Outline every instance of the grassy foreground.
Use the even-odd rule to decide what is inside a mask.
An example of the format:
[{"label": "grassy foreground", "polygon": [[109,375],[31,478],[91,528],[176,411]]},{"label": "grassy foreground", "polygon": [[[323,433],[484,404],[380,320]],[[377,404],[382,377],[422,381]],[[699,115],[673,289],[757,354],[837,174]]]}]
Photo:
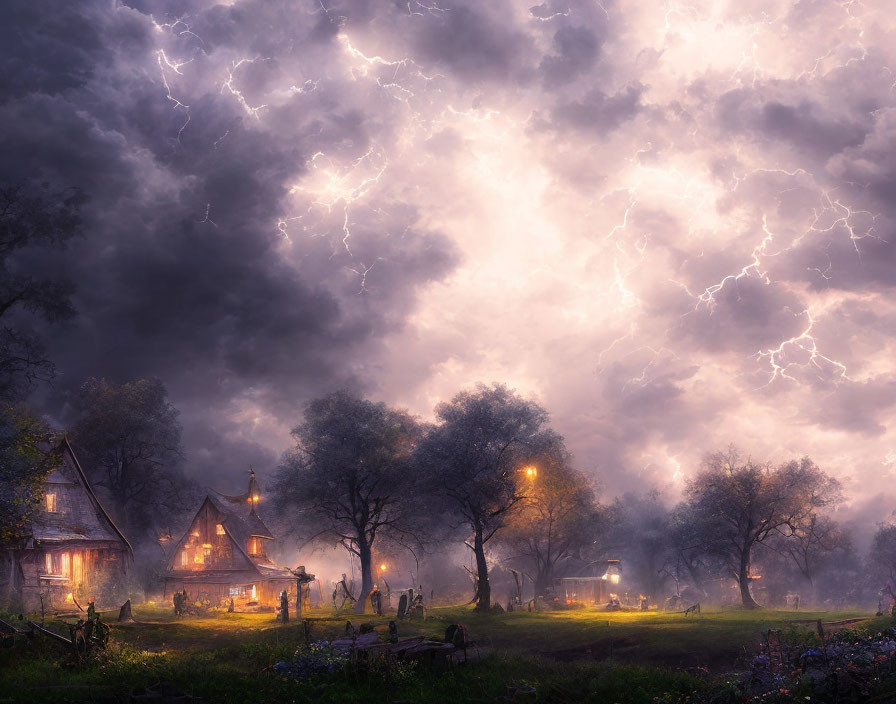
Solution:
[{"label": "grassy foreground", "polygon": [[[464,623],[477,644],[471,651],[471,661],[443,674],[388,672],[376,677],[344,674],[311,683],[289,680],[273,674],[268,666],[291,657],[306,640],[300,624],[277,625],[272,614],[220,614],[214,617],[175,619],[170,609],[146,606],[134,608],[135,624],[112,624],[112,642],[105,658],[82,665],[67,665],[63,647],[43,639],[0,652],[0,702],[133,701],[145,694],[191,695],[208,702],[394,702],[500,702],[512,685],[535,685],[540,702],[594,701],[627,703],[681,701],[685,695],[705,689],[710,678],[737,669],[744,655],[757,652],[761,632],[769,628],[814,628],[817,619],[827,623],[868,616],[860,612],[714,611],[687,617],[681,614],[574,611],[541,613],[477,614],[466,608],[432,609],[426,621],[400,622],[400,638],[421,635],[441,639],[449,623]],[[372,622],[384,631],[389,618],[312,612],[311,640],[328,640],[342,633],[346,619]],[[882,627],[884,622],[868,621],[869,628]]]}]

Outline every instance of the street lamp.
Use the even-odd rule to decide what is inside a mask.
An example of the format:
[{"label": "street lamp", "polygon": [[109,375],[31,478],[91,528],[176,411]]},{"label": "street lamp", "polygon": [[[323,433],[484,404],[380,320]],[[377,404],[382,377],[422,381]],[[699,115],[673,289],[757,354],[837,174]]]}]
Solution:
[{"label": "street lamp", "polygon": [[535,479],[537,475],[537,467],[529,465],[531,466],[526,467],[525,470],[526,475],[531,479]]}]

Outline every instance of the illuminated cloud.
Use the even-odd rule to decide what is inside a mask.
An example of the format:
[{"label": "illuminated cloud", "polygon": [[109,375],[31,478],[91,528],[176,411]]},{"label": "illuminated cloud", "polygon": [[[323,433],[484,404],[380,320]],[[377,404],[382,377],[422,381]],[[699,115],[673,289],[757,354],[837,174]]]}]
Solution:
[{"label": "illuminated cloud", "polygon": [[3,29],[7,69],[0,78],[4,178],[34,177],[83,188],[90,196],[86,238],[66,259],[78,286],[79,321],[69,329],[48,331],[63,376],[49,409],[65,419],[64,399],[87,374],[160,376],[182,409],[196,469],[235,472],[260,454],[273,464],[306,398],[344,384],[425,415],[459,388],[480,380],[500,380],[542,400],[579,460],[611,493],[655,483],[674,496],[704,452],[735,442],[756,456],[776,460],[805,453],[846,480],[850,494],[861,500],[890,485],[893,453],[896,249],[896,20],[872,2],[714,2],[553,0],[539,4],[450,0],[182,3],[145,1],[112,6],[64,4],[51,14],[20,2]]}]

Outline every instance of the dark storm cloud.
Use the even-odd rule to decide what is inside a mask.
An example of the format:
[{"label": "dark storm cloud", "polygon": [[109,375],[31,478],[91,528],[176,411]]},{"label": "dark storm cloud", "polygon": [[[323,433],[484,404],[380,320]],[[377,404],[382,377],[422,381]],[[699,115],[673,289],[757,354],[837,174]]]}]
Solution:
[{"label": "dark storm cloud", "polygon": [[780,140],[816,158],[825,159],[847,148],[861,143],[865,134],[865,126],[848,120],[832,119],[824,114],[824,108],[807,100],[792,103],[781,100],[755,100],[759,96],[764,96],[773,91],[754,89],[737,91],[721,96],[719,103],[719,118],[728,129],[750,132],[760,139]]},{"label": "dark storm cloud", "polygon": [[641,99],[642,87],[638,85],[631,85],[618,92],[610,95],[597,88],[591,90],[580,99],[561,104],[552,111],[549,127],[554,130],[570,128],[598,135],[604,135],[616,129],[622,124],[633,117],[641,108]]},{"label": "dark storm cloud", "polygon": [[533,54],[531,39],[507,21],[512,4],[502,0],[489,3],[455,3],[445,6],[445,11],[426,15],[421,28],[414,36],[412,45],[420,61],[436,68],[449,70],[459,79],[472,82],[527,79]]},{"label": "dark storm cloud", "polygon": [[82,188],[89,198],[83,241],[47,266],[63,267],[77,283],[78,321],[45,333],[62,373],[46,404],[64,420],[64,402],[86,375],[160,376],[183,411],[189,453],[202,474],[276,458],[307,397],[347,384],[423,414],[466,384],[494,379],[539,395],[584,465],[599,469],[610,492],[686,475],[705,451],[737,439],[757,453],[840,454],[833,436],[864,438],[850,456],[855,466],[880,464],[893,418],[890,350],[896,265],[896,177],[892,23],[869,3],[765,2],[763,16],[752,6],[551,0],[531,7],[515,2],[334,0],[205,2],[137,0],[129,6],[55,3],[52,12],[23,1],[6,7],[0,113],[3,180],[33,178]]},{"label": "dark storm cloud", "polygon": [[[25,3],[12,7],[17,23],[5,23],[4,101],[1,107],[4,180],[46,179],[60,186],[78,186],[88,195],[84,241],[67,255],[67,273],[76,283],[77,324],[46,332],[62,373],[49,407],[54,408],[89,374],[120,379],[142,376],[161,377],[184,412],[189,448],[204,468],[244,460],[259,447],[251,441],[220,435],[234,429],[218,413],[246,396],[296,418],[305,398],[330,386],[351,383],[350,359],[384,327],[397,325],[412,304],[415,286],[448,272],[454,260],[451,246],[437,234],[414,227],[415,211],[397,202],[383,204],[378,221],[353,232],[359,260],[317,239],[284,256],[277,227],[288,182],[300,177],[312,152],[336,150],[361,155],[374,139],[390,139],[388,130],[370,121],[362,108],[299,92],[270,109],[281,130],[266,129],[244,108],[262,104],[276,79],[337,46],[299,48],[313,27],[314,12],[264,2],[193,13],[189,23],[157,30],[152,22],[174,22],[164,6],[147,5],[138,10],[65,4],[50,14]],[[237,61],[248,56],[233,83],[239,97],[222,86]],[[383,294],[372,300],[358,288],[364,272],[371,265],[365,284]]]},{"label": "dark storm cloud", "polygon": [[548,87],[569,82],[583,72],[587,71],[595,62],[599,54],[601,39],[590,28],[582,27],[564,26],[557,30],[553,38],[553,47],[554,53],[543,58],[539,67],[542,79]]}]

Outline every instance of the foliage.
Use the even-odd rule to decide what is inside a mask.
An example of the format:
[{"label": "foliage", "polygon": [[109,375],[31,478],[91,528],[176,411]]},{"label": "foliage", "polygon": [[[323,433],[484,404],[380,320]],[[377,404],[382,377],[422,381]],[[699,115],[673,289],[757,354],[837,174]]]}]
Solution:
[{"label": "foliage", "polygon": [[547,428],[548,413],[538,404],[523,399],[502,385],[485,386],[480,384],[475,391],[464,391],[436,408],[438,423],[430,429],[418,452],[420,465],[426,468],[433,481],[434,490],[445,501],[459,522],[470,530],[473,542],[467,544],[474,553],[477,567],[477,606],[484,610],[490,609],[491,595],[484,546],[501,530],[526,496],[525,467],[546,453],[551,446],[560,442],[560,438]]},{"label": "foliage", "polygon": [[[285,456],[279,472],[275,491],[280,512],[291,513],[298,523],[313,527],[315,538],[332,538],[360,559],[362,574],[362,597],[372,589],[372,550],[377,537],[390,537],[395,540],[414,539],[414,518],[420,506],[417,488],[419,473],[412,470],[412,454],[420,432],[417,422],[407,413],[365,400],[343,390],[312,401],[306,406],[303,422],[292,431],[296,446]],[[364,598],[358,600],[357,608],[364,609]]]},{"label": "foliage", "polygon": [[299,679],[332,674],[341,672],[350,659],[343,653],[333,648],[327,640],[313,642],[309,645],[300,647],[291,661],[282,661],[274,664],[274,671],[280,675]]},{"label": "foliage", "polygon": [[72,438],[82,464],[94,484],[107,489],[112,499],[111,509],[114,515],[134,532],[152,530],[155,509],[163,505],[169,511],[186,499],[182,492],[187,483],[180,470],[183,454],[181,443],[181,428],[177,410],[167,399],[167,392],[160,381],[144,379],[118,384],[103,379],[90,378],[82,386],[75,405],[76,419],[72,432]]},{"label": "foliage", "polygon": [[0,544],[13,545],[27,534],[28,524],[31,513],[37,508],[43,495],[43,484],[50,472],[59,465],[61,459],[57,447],[55,435],[44,421],[19,406],[0,407]]},{"label": "foliage", "polygon": [[730,575],[738,581],[744,607],[754,609],[757,605],[750,593],[750,566],[753,548],[777,534],[793,539],[813,521],[817,510],[840,500],[839,483],[823,472],[808,458],[786,462],[775,468],[741,459],[734,447],[724,453],[716,453],[707,457],[703,468],[687,486],[687,508],[702,549],[725,561]]},{"label": "foliage", "polygon": [[506,530],[499,536],[510,552],[512,560],[534,575],[535,588],[538,594],[544,594],[558,569],[571,560],[582,550],[593,544],[599,534],[606,529],[603,513],[597,504],[593,487],[584,475],[572,468],[570,457],[559,441],[532,462],[537,474],[524,480],[525,499],[521,504],[520,510],[509,518]]},{"label": "foliage", "polygon": [[53,372],[53,365],[46,357],[39,339],[30,329],[26,314],[37,314],[50,322],[71,317],[74,311],[70,301],[72,285],[63,276],[47,276],[46,250],[62,247],[80,231],[79,211],[84,199],[78,190],[61,193],[51,192],[47,186],[20,185],[0,185],[0,400],[20,399],[35,380],[49,378]]},{"label": "foliage", "polygon": [[882,592],[888,595],[890,599],[896,600],[896,525],[892,524],[880,525],[874,536],[870,550],[868,563],[869,575],[879,586]]}]

